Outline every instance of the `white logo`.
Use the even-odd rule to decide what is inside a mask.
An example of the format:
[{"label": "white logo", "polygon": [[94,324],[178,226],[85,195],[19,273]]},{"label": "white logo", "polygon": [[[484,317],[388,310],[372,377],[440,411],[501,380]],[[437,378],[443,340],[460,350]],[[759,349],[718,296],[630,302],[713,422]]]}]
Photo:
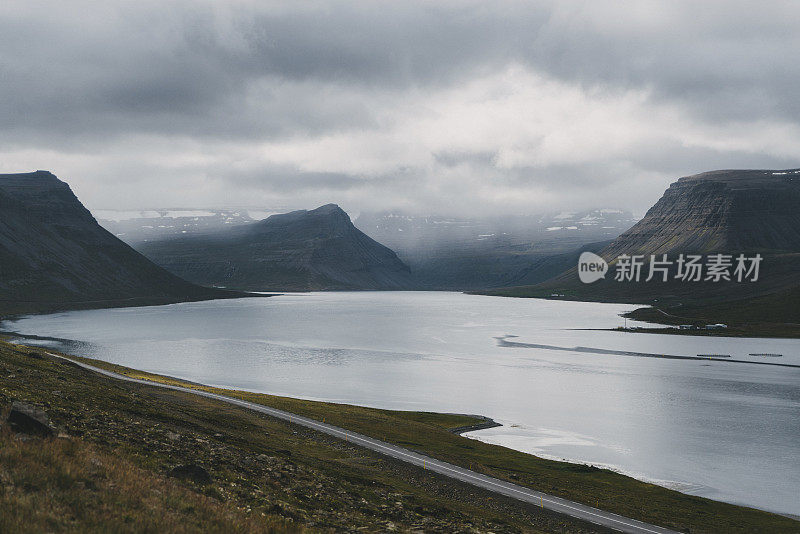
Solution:
[{"label": "white logo", "polygon": [[591,252],[584,252],[579,256],[578,269],[578,274],[581,282],[588,284],[592,283],[602,278],[604,278],[608,270],[608,264],[603,258]]},{"label": "white logo", "polygon": [[[647,256],[620,254],[613,262],[615,270],[614,280],[618,282],[649,282],[653,280],[667,282],[671,279],[683,282],[755,282],[759,279],[760,267],[763,257],[759,254],[749,257],[742,254],[735,256],[731,254],[712,254],[707,256],[687,254],[679,254],[677,260],[673,261],[669,259],[667,254],[657,255],[649,255],[649,262]],[[609,269],[608,263],[601,257],[591,252],[583,252],[579,257],[578,272],[581,282],[589,284],[605,277]]]}]

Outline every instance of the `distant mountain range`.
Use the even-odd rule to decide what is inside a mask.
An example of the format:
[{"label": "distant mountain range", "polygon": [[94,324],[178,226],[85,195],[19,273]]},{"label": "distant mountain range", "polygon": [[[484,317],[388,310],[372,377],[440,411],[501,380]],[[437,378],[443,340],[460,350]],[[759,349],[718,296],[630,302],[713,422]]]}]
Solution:
[{"label": "distant mountain range", "polygon": [[409,267],[402,262],[393,251],[370,238],[354,226],[346,213],[336,205],[329,204],[310,211],[304,210],[271,216],[261,221],[236,225],[217,231],[169,238],[137,244],[138,249],[155,262],[179,276],[196,283],[248,290],[334,290],[357,289],[408,289],[413,286]]},{"label": "distant mountain range", "polygon": [[[610,273],[606,278],[591,284],[580,284],[575,265],[550,280],[535,285],[497,290],[494,294],[521,296],[545,296],[557,294],[576,299],[656,304],[679,318],[709,316],[712,306],[718,316],[735,314],[740,321],[749,315],[753,318],[768,317],[785,322],[800,322],[800,306],[789,306],[785,295],[800,294],[800,169],[784,170],[722,170],[684,177],[673,183],[642,220],[601,250],[599,254],[610,263]],[[648,272],[650,254],[676,261],[680,254],[712,255],[717,254],[752,257],[759,253],[763,258],[757,282],[715,281],[688,282],[676,278],[677,264],[670,265],[668,280],[664,283],[657,277],[649,282],[620,282],[613,279],[618,258],[622,254],[645,256],[644,275]]]},{"label": "distant mountain range", "polygon": [[200,287],[185,281],[157,266],[100,226],[65,183],[49,172],[38,171],[30,173],[0,175],[0,311],[7,312],[47,311],[64,308],[117,306],[136,304],[153,304],[233,296],[233,293]]},{"label": "distant mountain range", "polygon": [[92,212],[102,226],[132,246],[142,242],[153,241],[190,234],[199,234],[217,231],[235,226],[254,222],[284,211],[279,209],[266,210],[262,209],[190,209],[181,208],[177,209],[117,210],[97,210]]},{"label": "distant mountain range", "polygon": [[617,209],[595,209],[578,212],[558,212],[537,215],[472,218],[458,218],[435,216],[422,217],[399,213],[362,213],[353,223],[371,237],[395,250],[400,258],[410,266],[416,287],[426,289],[465,290],[535,283],[545,280],[564,270],[571,259],[570,254],[582,245],[595,249],[601,246],[593,243],[607,243],[637,222],[630,212]]},{"label": "distant mountain range", "polygon": [[[613,209],[602,209],[579,212],[556,212],[544,215],[495,218],[474,218],[420,217],[395,213],[362,213],[352,224],[366,235],[397,252],[399,259],[410,266],[410,277],[404,272],[392,282],[357,278],[325,281],[314,277],[305,282],[297,278],[297,265],[289,267],[290,276],[281,273],[270,283],[264,277],[266,264],[276,264],[284,243],[279,236],[269,249],[268,255],[258,260],[252,253],[248,259],[236,258],[237,269],[242,269],[246,263],[259,261],[253,272],[230,279],[226,271],[232,269],[231,264],[187,266],[183,253],[169,254],[177,238],[199,237],[197,244],[222,236],[239,240],[237,227],[250,225],[270,210],[159,209],[136,212],[98,211],[101,224],[127,242],[177,274],[199,282],[224,285],[234,283],[239,287],[280,290],[337,288],[348,289],[437,289],[460,290],[535,283],[554,276],[575,262],[571,254],[580,246],[598,248],[634,224],[635,220],[629,212]],[[301,271],[312,273],[321,269],[318,261],[315,267],[300,267]],[[287,253],[292,254],[296,244],[288,243]],[[193,261],[203,263],[209,260],[198,255]]]},{"label": "distant mountain range", "polygon": [[575,244],[611,240],[635,224],[637,220],[629,211],[605,208],[574,212],[565,211],[533,215],[508,215],[501,217],[468,217],[418,216],[395,212],[361,213],[353,223],[366,234],[396,251],[401,258],[412,264],[449,253],[455,250],[485,251],[534,243],[540,243],[543,248],[567,250],[574,248]]}]

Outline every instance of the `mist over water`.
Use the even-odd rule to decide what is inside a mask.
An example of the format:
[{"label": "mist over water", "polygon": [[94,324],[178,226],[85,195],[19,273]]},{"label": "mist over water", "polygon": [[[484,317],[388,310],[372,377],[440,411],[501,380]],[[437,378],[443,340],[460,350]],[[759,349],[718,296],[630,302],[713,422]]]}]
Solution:
[{"label": "mist over water", "polygon": [[679,355],[718,354],[739,360],[766,361],[750,353],[778,353],[775,363],[800,365],[800,340],[722,338],[636,334],[580,329],[617,327],[624,321],[617,315],[635,306],[488,297],[439,292],[302,293],[277,297],[188,303],[154,307],[82,311],[27,317],[3,324],[4,330],[70,340],[42,342],[69,352],[204,383],[284,395],[389,408],[483,414],[502,422],[502,427],[474,433],[470,436],[548,457],[598,464],[690,493],[786,513],[800,514],[797,492],[800,481],[800,368],[730,362],[642,357],[618,352]]}]

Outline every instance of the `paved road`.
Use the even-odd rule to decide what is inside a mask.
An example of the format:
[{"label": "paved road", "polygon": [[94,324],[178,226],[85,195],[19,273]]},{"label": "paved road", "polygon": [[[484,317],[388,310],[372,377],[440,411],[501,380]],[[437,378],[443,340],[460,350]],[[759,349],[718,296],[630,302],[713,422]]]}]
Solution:
[{"label": "paved road", "polygon": [[640,534],[678,534],[671,530],[624,517],[494,478],[429,457],[395,445],[285,411],[238,399],[204,391],[129,377],[54,354],[48,353],[52,356],[66,360],[83,368],[115,379],[185,392],[229,403],[262,413],[333,436],[393,458],[484,489],[542,507],[549,510],[627,533]]}]

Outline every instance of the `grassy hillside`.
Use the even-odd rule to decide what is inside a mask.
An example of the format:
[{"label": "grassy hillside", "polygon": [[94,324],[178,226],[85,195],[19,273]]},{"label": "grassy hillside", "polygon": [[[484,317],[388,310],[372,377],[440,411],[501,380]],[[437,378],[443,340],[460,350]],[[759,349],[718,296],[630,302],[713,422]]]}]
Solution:
[{"label": "grassy hillside", "polygon": [[240,532],[296,532],[284,518],[276,514],[255,516],[229,502],[223,502],[186,487],[175,480],[138,466],[131,460],[75,438],[64,438],[35,442],[18,440],[10,430],[2,430],[0,437],[0,531],[5,533],[73,531],[90,532],[169,532],[176,533],[199,532],[219,533]]},{"label": "grassy hillside", "polygon": [[721,303],[637,309],[626,315],[632,319],[669,325],[723,323],[729,325],[728,329],[716,331],[681,331],[685,334],[705,334],[733,336],[782,337],[800,337],[800,286],[777,294],[754,298]]},{"label": "grassy hillside", "polygon": [[[364,530],[374,532],[390,530],[444,532],[597,532],[603,530],[473,488],[360,449],[351,444],[237,407],[187,394],[106,379],[65,362],[53,360],[37,349],[18,348],[0,342],[0,440],[0,532],[150,532],[166,530],[151,527],[163,517],[165,526],[181,523],[185,531],[267,531],[274,529],[322,531]],[[13,398],[41,406],[65,438],[20,440],[12,436],[4,417]],[[460,425],[472,418],[409,413],[407,418],[390,418],[411,436],[438,431],[451,435],[439,425]],[[168,478],[173,467],[196,463],[208,471],[212,480],[207,484]]]},{"label": "grassy hillside", "polygon": [[[0,346],[0,377],[10,372],[16,376],[0,388],[0,405],[12,398],[22,398],[45,406],[53,419],[69,434],[130,459],[140,466],[162,474],[177,463],[192,461],[208,468],[214,483],[196,490],[215,499],[266,514],[275,513],[303,526],[340,528],[345,524],[385,530],[388,521],[399,527],[422,527],[426,530],[490,529],[495,531],[544,530],[580,531],[591,527],[481,491],[381,457],[326,436],[207,399],[104,379],[66,364],[30,356],[41,351]],[[312,417],[388,441],[488,474],[637,518],[692,532],[799,532],[800,523],[777,515],[690,496],[594,467],[546,460],[498,446],[489,445],[452,434],[446,429],[471,423],[472,418],[442,414],[389,411],[196,386]],[[138,377],[175,381],[93,360],[94,364]]]}]

